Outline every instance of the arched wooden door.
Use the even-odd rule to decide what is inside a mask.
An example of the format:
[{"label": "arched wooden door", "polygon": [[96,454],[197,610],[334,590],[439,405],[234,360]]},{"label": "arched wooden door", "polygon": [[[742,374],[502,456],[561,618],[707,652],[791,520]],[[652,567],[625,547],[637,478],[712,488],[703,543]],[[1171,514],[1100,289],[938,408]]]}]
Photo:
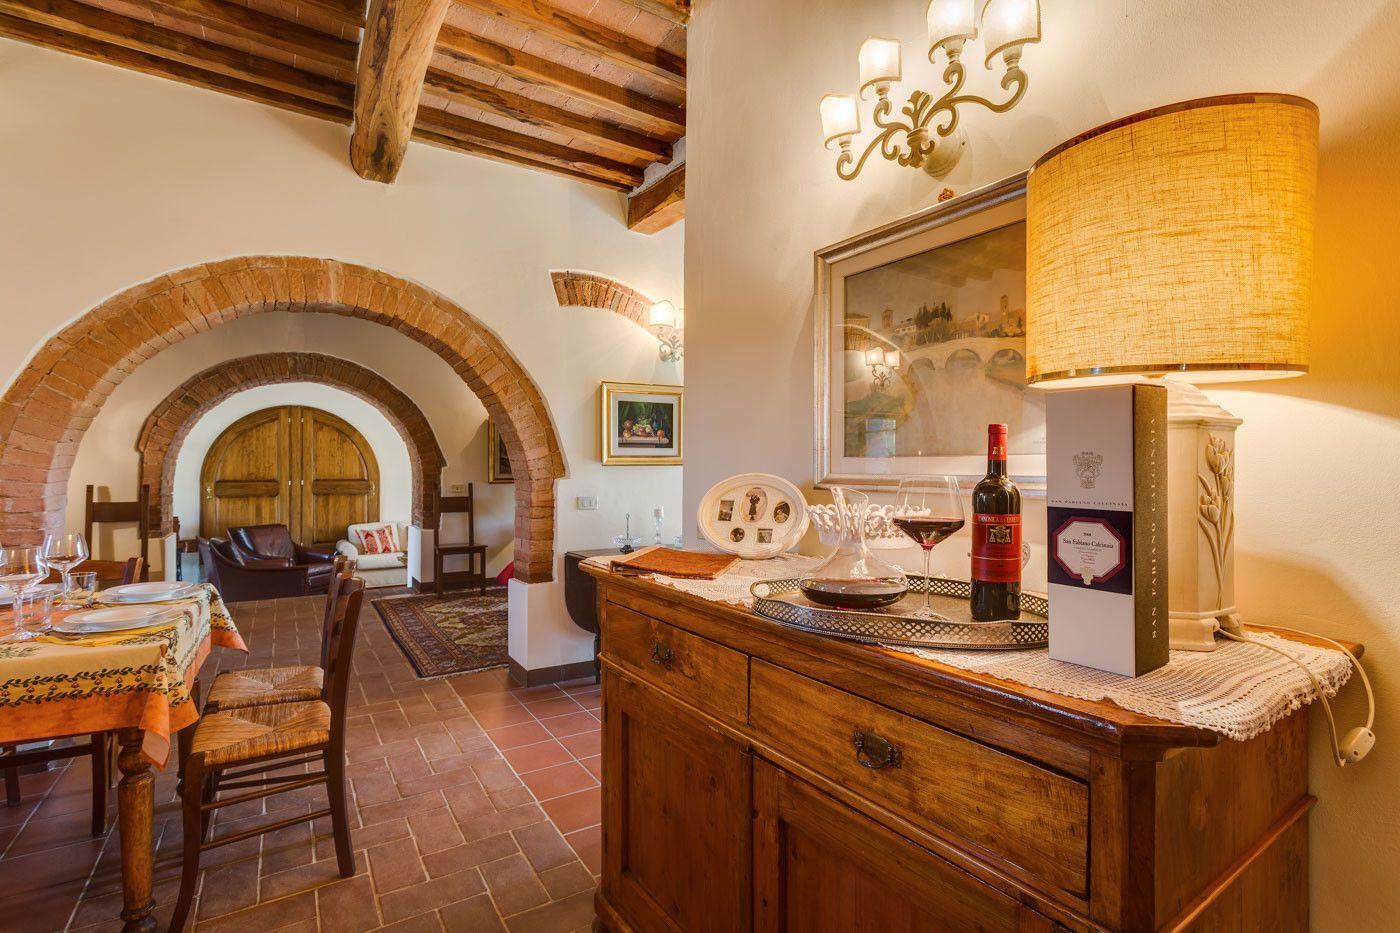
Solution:
[{"label": "arched wooden door", "polygon": [[289,526],[293,539],[306,544],[330,544],[343,537],[349,524],[379,520],[379,470],[373,451],[363,436],[344,420],[318,409],[299,406],[284,406],[257,411],[238,420],[218,437],[206,455],[201,472],[201,535],[223,536],[228,527],[252,524],[281,523]]}]

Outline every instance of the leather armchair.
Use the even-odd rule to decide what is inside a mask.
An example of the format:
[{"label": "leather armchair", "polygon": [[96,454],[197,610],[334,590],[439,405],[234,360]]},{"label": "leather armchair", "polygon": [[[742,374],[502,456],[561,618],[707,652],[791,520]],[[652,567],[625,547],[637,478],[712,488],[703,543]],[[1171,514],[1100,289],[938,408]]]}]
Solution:
[{"label": "leather armchair", "polygon": [[286,525],[280,524],[241,526],[228,529],[230,542],[245,562],[250,560],[267,561],[284,561],[286,565],[307,567],[310,594],[326,594],[334,574],[334,564],[337,554],[335,550],[305,547],[294,542]]},{"label": "leather armchair", "polygon": [[224,540],[199,538],[198,546],[207,576],[226,603],[309,595],[309,566],[295,564],[289,559],[274,558],[270,559],[251,558],[241,554],[232,543]]}]

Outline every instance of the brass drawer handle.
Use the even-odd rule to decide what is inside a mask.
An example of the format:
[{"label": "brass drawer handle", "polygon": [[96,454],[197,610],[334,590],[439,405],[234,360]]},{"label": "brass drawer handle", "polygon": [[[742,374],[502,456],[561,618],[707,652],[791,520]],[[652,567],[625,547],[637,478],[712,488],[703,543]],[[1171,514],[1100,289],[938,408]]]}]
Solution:
[{"label": "brass drawer handle", "polygon": [[675,660],[675,655],[674,651],[670,646],[657,641],[653,641],[651,647],[651,661],[662,666],[668,666]]},{"label": "brass drawer handle", "polygon": [[888,767],[901,767],[902,755],[898,748],[877,734],[856,731],[852,737],[857,760],[864,768],[876,770]]}]

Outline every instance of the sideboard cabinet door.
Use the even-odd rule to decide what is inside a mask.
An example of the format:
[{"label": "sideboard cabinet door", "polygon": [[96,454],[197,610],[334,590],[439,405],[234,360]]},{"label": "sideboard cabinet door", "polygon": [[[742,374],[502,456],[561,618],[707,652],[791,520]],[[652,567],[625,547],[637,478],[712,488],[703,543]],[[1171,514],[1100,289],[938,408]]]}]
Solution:
[{"label": "sideboard cabinet door", "polygon": [[1051,931],[1055,926],[1043,916],[767,762],[754,761],[754,933],[825,933],[840,930],[879,931],[883,933],[926,933],[938,931]]},{"label": "sideboard cabinet door", "polygon": [[686,933],[742,933],[750,929],[749,834],[751,759],[744,745],[714,729],[683,706],[607,668],[604,672],[604,894],[611,905],[638,931],[680,930]]}]

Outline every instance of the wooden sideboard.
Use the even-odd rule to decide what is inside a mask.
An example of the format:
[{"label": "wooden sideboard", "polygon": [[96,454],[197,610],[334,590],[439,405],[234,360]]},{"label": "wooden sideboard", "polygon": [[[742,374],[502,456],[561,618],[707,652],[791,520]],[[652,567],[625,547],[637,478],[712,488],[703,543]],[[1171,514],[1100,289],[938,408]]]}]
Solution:
[{"label": "wooden sideboard", "polygon": [[1079,701],[877,648],[805,633],[650,582],[590,569],[599,579],[603,691],[603,875],[596,902],[600,925],[613,933],[786,931],[1143,930],[1306,930],[1308,922],[1307,715],[1297,712],[1249,743],[1135,714],[1110,703]]}]

